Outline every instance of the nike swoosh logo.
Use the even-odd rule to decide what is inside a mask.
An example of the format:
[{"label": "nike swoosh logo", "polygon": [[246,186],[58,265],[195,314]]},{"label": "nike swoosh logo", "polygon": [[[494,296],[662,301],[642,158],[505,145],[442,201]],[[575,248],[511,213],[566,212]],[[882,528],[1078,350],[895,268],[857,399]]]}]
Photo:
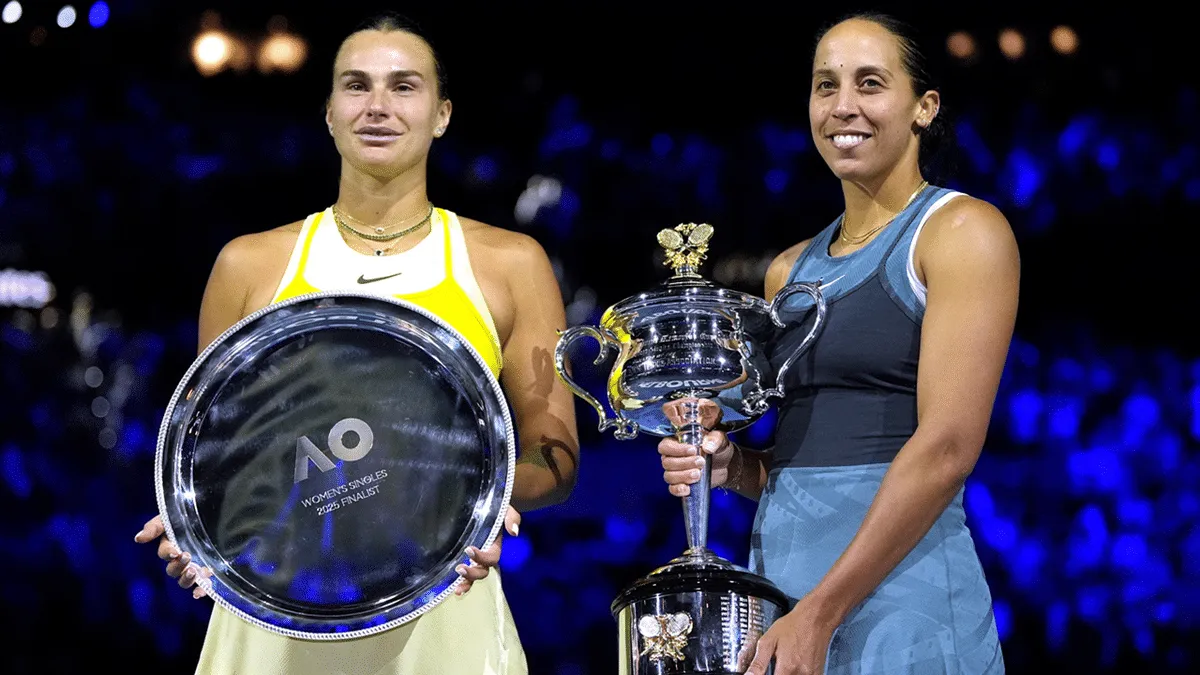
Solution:
[{"label": "nike swoosh logo", "polygon": [[842,275],[837,278],[829,282],[819,285],[818,288],[820,290],[824,290],[846,276]]},{"label": "nike swoosh logo", "polygon": [[403,273],[398,271],[398,273],[370,279],[366,278],[365,275],[361,275],[357,280],[357,284],[366,284],[384,280],[394,277],[398,276]]}]

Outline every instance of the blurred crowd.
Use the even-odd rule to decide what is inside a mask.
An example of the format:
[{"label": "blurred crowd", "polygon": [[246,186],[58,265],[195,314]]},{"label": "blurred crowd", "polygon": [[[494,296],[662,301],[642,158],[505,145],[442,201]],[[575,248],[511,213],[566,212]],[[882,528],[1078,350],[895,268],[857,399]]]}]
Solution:
[{"label": "blurred crowd", "polygon": [[[332,201],[336,163],[318,115],[280,119],[251,108],[190,110],[192,92],[130,80],[100,93],[65,97],[38,115],[0,109],[0,266],[47,269],[58,293],[44,308],[0,308],[0,602],[14,618],[6,630],[12,644],[33,644],[45,635],[68,635],[76,649],[3,650],[0,671],[73,672],[120,657],[184,673],[194,663],[210,605],[173,586],[151,548],[133,544],[133,535],[155,511],[152,473],[160,414],[196,351],[194,314],[203,282],[219,244],[237,234],[300,218]],[[1152,121],[1098,107],[1058,113],[1033,103],[962,106],[955,110],[961,169],[950,185],[992,201],[1009,216],[1021,240],[1024,265],[1022,313],[984,456],[968,484],[965,504],[996,603],[998,625],[1013,673],[1058,663],[1074,672],[1104,672],[1127,666],[1146,673],[1200,667],[1200,650],[1188,635],[1200,629],[1200,358],[1182,332],[1187,249],[1150,237],[1151,232],[1179,234],[1200,201],[1200,101],[1192,88],[1161,95]],[[766,123],[721,137],[604,125],[569,95],[512,104],[542,120],[526,150],[517,139],[446,138],[434,151],[430,191],[451,209],[537,235],[556,263],[572,323],[595,322],[604,307],[664,276],[653,254],[653,233],[680,220],[710,219],[718,228],[707,270],[721,283],[756,292],[771,252],[811,234],[835,217],[840,195],[813,151],[805,124]],[[579,486],[567,504],[527,515],[520,538],[505,543],[504,581],[534,672],[573,675],[609,674],[616,657],[615,626],[608,607],[620,588],[683,551],[681,508],[663,487],[652,439],[621,442],[596,435],[593,410],[578,407],[584,446]],[[720,493],[714,495],[712,545],[720,553],[744,565],[754,504]],[[770,442],[770,417],[744,432],[754,442]],[[598,390],[600,373],[588,371],[580,378]]]}]

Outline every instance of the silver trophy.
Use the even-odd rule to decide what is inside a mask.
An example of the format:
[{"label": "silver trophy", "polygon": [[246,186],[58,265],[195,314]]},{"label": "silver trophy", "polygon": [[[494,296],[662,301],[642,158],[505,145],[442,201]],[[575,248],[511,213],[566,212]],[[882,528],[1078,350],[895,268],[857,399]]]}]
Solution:
[{"label": "silver trophy", "polygon": [[461,335],[436,315],[405,301],[356,293],[320,292],[279,302],[245,318],[210,344],[182,378],[164,414],[157,448],[155,488],[168,538],[215,574],[199,582],[213,600],[243,619],[273,633],[306,640],[347,640],[385,631],[422,616],[450,596],[462,581],[454,567],[469,563],[466,546],[488,547],[498,536],[511,494],[516,458],[515,434],[504,393],[483,359]]},{"label": "silver trophy", "polygon": [[[773,301],[718,286],[697,274],[714,229],[708,224],[687,224],[660,231],[657,237],[675,274],[653,291],[626,298],[607,309],[598,326],[576,326],[563,332],[555,350],[556,371],[573,393],[591,405],[599,416],[599,431],[613,429],[615,438],[626,440],[643,433],[658,437],[673,436],[695,446],[713,427],[732,433],[757,421],[784,392],[780,386],[788,369],[811,345],[823,327],[826,305],[817,283],[793,283],[780,290]],[[706,468],[683,502],[688,547],[683,554],[624,589],[611,606],[619,631],[619,671],[622,675],[743,673],[753,658],[758,639],[790,606],[786,595],[766,579],[716,555],[706,547],[710,498],[711,456],[707,456]],[[568,375],[565,363],[570,343],[586,335],[601,345],[595,365],[603,363],[611,346],[618,353],[607,379],[607,398],[613,414]],[[813,300],[813,324],[804,339],[778,368],[773,368],[763,347],[777,329],[785,327],[779,309],[795,294],[807,294]],[[773,384],[763,381],[774,370]]]}]

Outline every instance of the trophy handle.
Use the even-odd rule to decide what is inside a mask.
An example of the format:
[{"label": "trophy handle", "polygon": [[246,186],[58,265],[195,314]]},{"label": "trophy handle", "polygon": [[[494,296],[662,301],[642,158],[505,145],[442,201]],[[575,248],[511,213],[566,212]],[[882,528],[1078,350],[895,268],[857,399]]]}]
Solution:
[{"label": "trophy handle", "polygon": [[770,305],[770,318],[777,327],[782,328],[787,327],[778,314],[786,299],[798,293],[804,293],[812,297],[815,303],[816,315],[812,328],[800,344],[785,361],[776,374],[774,388],[763,391],[754,403],[756,407],[765,409],[768,399],[775,397],[783,397],[785,393],[782,384],[787,371],[800,356],[808,350],[823,328],[827,308],[823,294],[818,283],[808,282],[797,282],[786,286],[777,293]]},{"label": "trophy handle", "polygon": [[619,346],[619,342],[612,335],[593,326],[577,326],[558,333],[560,337],[555,350],[555,367],[558,375],[572,393],[582,399],[595,409],[599,418],[598,429],[601,432],[613,427],[615,437],[623,441],[635,438],[639,431],[636,423],[623,417],[616,411],[611,417],[599,400],[575,382],[567,372],[565,365],[567,349],[573,341],[581,337],[591,337],[599,343],[599,352],[593,365],[600,365],[606,358],[610,346]]}]

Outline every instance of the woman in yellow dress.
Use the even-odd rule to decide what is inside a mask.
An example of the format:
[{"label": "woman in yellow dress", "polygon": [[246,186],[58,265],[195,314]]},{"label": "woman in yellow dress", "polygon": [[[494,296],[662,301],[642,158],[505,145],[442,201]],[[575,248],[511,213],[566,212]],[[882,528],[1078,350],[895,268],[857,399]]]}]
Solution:
[{"label": "woman in yellow dress", "polygon": [[[544,249],[531,237],[468,219],[430,203],[426,193],[428,156],[433,140],[445,134],[452,116],[444,67],[429,42],[403,18],[386,15],[347,37],[336,55],[325,121],[342,160],[337,202],[299,222],[235,238],[223,247],[216,260],[200,306],[199,350],[241,319],[272,303],[316,291],[355,290],[404,299],[430,310],[451,324],[476,348],[500,382],[511,406],[521,444],[506,531],[518,535],[519,512],[562,502],[573,488],[578,466],[578,442],[572,398],[555,375],[551,355],[566,318],[559,287]],[[412,622],[383,633],[347,641],[307,641],[281,636],[250,624],[220,606],[214,606],[196,673],[230,675],[313,674],[396,674],[515,675],[527,673],[526,660],[495,568],[501,553],[501,540],[484,551],[471,550],[472,565],[458,567],[464,579],[458,594]],[[163,537],[163,522],[156,516],[134,537],[140,544],[158,540],[158,553],[183,588],[193,588],[198,575],[208,574]]]}]

